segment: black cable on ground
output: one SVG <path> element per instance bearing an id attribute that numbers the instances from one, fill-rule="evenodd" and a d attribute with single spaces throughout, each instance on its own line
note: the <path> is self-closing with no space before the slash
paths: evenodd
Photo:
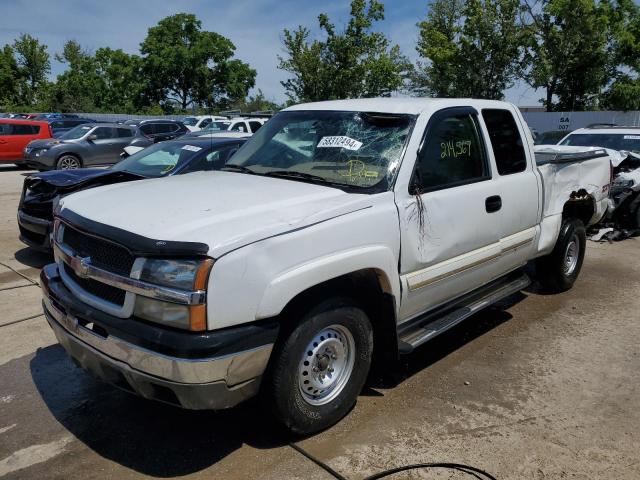
<path id="1" fill-rule="evenodd" d="M 376 480 L 396 474 L 405 471 L 419 469 L 433 469 L 437 468 L 460 471 L 480 480 L 497 480 L 495 477 L 487 472 L 475 467 L 462 464 L 441 462 L 425 463 L 408 465 L 394 468 L 380 472 L 374 474 L 365 478 L 364 480 Z M 303 449 L 299 446 L 293 443 L 289 443 L 289 446 L 323 469 L 335 478 L 339 480 L 348 480 L 347 478 L 334 470 L 329 466 Z"/>

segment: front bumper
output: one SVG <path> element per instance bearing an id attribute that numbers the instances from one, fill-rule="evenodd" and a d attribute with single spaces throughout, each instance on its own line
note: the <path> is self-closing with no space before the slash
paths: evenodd
<path id="1" fill-rule="evenodd" d="M 198 334 L 161 328 L 133 319 L 118 319 L 79 302 L 62 283 L 56 264 L 43 268 L 41 279 L 45 315 L 59 342 L 76 363 L 104 381 L 147 398 L 191 409 L 222 409 L 232 407 L 257 393 L 278 331 L 277 323 L 273 322 Z"/>
<path id="2" fill-rule="evenodd" d="M 50 237 L 52 222 L 46 219 L 40 218 L 27 214 L 19 208 L 17 219 L 20 233 L 19 237 L 21 241 L 30 247 L 45 252 L 50 252 L 52 248 L 50 241 Z"/>
<path id="3" fill-rule="evenodd" d="M 30 168 L 41 170 L 42 169 L 54 169 L 56 160 L 54 156 L 48 155 L 48 151 L 43 154 L 38 150 L 32 150 L 28 152 L 30 153 L 25 152 L 21 164 L 25 165 Z M 34 154 L 39 153 L 37 156 Z"/>

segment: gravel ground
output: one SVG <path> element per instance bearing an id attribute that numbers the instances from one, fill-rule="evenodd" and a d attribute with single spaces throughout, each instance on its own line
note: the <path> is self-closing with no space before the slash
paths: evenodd
<path id="1" fill-rule="evenodd" d="M 640 244 L 636 238 L 612 245 L 589 243 L 582 274 L 573 291 L 549 297 L 529 290 L 473 317 L 460 326 L 424 346 L 392 368 L 388 379 L 369 385 L 348 417 L 329 430 L 297 443 L 350 479 L 359 479 L 382 469 L 418 462 L 460 462 L 484 469 L 499 479 L 640 479 Z M 279 432 L 256 400 L 222 413 L 187 411 L 143 400 L 98 382 L 69 362 L 40 314 L 38 271 L 50 258 L 27 251 L 17 239 L 15 216 L 24 171 L 0 167 L 0 310 L 5 314 L 0 317 L 0 478 L 64 478 L 68 479 L 174 477 L 247 479 L 326 479 L 332 477 L 287 445 L 292 440 Z M 432 470 L 400 474 L 393 478 L 473 478 L 463 474 Z"/>

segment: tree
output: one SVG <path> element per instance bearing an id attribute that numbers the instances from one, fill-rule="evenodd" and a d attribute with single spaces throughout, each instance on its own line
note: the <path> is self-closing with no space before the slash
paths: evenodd
<path id="1" fill-rule="evenodd" d="M 620 0 L 616 3 L 606 5 L 609 11 L 610 23 L 612 28 L 609 51 L 612 56 L 611 78 L 613 79 L 607 90 L 602 96 L 602 106 L 607 109 L 618 110 L 640 110 L 640 8 L 631 0 Z"/>
<path id="2" fill-rule="evenodd" d="M 612 58 L 609 50 L 610 24 L 607 5 L 603 2 L 598 4 L 593 0 L 543 0 L 538 3 L 525 2 L 529 18 L 529 51 L 527 60 L 530 66 L 524 78 L 533 88 L 543 88 L 546 93 L 543 103 L 548 111 L 559 110 L 585 110 L 597 106 L 599 96 L 612 74 Z"/>
<path id="3" fill-rule="evenodd" d="M 199 20 L 192 14 L 181 13 L 162 19 L 157 26 L 150 28 L 141 48 L 144 75 L 150 80 L 147 89 L 151 97 L 159 101 L 173 101 L 178 103 L 184 111 L 190 104 L 204 104 L 210 107 L 217 106 L 224 106 L 230 101 L 245 97 L 255 83 L 256 72 L 246 64 L 234 58 L 235 45 L 228 39 L 214 32 L 203 31 Z"/>
<path id="4" fill-rule="evenodd" d="M 266 98 L 261 89 L 258 89 L 257 93 L 246 98 L 229 105 L 229 109 L 239 110 L 242 112 L 271 111 L 276 111 L 281 109 L 282 107 L 276 103 Z"/>
<path id="5" fill-rule="evenodd" d="M 97 49 L 94 57 L 96 71 L 101 80 L 100 90 L 96 98 L 96 104 L 101 110 L 106 111 L 128 113 L 134 113 L 145 104 L 143 93 L 145 85 L 141 71 L 142 63 L 140 56 L 127 54 L 121 49 L 113 50 L 108 47 Z"/>
<path id="6" fill-rule="evenodd" d="M 74 39 L 66 42 L 61 53 L 55 55 L 56 60 L 66 65 L 67 69 L 57 77 L 56 82 L 51 89 L 49 102 L 52 110 L 67 112 L 95 111 L 98 107 L 100 94 L 104 91 L 102 79 L 97 70 L 97 64 L 95 58 Z"/>
<path id="7" fill-rule="evenodd" d="M 352 0 L 350 19 L 344 31 L 338 33 L 326 14 L 320 14 L 318 18 L 320 28 L 327 37 L 323 40 L 309 41 L 310 29 L 300 26 L 294 31 L 284 29 L 284 46 L 288 57 L 279 57 L 279 68 L 290 73 L 293 77 L 281 82 L 291 102 L 364 97 L 387 96 L 401 88 L 412 67 L 397 45 L 392 45 L 383 33 L 372 31 L 373 24 L 384 19 L 384 5 L 376 0 Z"/>
<path id="8" fill-rule="evenodd" d="M 13 105 L 19 102 L 19 97 L 20 85 L 24 80 L 21 76 L 14 54 L 13 48 L 9 45 L 5 45 L 0 52 L 0 104 L 5 105 Z"/>
<path id="9" fill-rule="evenodd" d="M 413 89 L 419 93 L 441 97 L 466 97 L 503 99 L 505 89 L 513 85 L 520 71 L 524 55 L 523 32 L 520 20 L 521 7 L 519 0 L 434 0 L 429 5 L 429 11 L 425 20 L 419 23 L 419 38 L 417 50 L 422 60 L 418 64 L 413 80 Z"/>
<path id="10" fill-rule="evenodd" d="M 50 61 L 47 46 L 42 44 L 36 39 L 27 34 L 23 34 L 14 42 L 13 49 L 16 53 L 19 76 L 25 79 L 25 83 L 21 85 L 20 98 L 22 105 L 28 106 L 32 105 L 37 101 L 39 91 L 47 82 L 47 78 L 50 72 Z"/>

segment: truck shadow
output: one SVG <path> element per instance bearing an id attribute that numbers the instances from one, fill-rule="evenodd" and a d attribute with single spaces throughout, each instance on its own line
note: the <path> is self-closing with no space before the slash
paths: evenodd
<path id="1" fill-rule="evenodd" d="M 233 409 L 221 412 L 191 411 L 142 399 L 94 379 L 87 373 L 74 365 L 60 346 L 56 344 L 39 350 L 30 363 L 31 376 L 41 397 L 56 420 L 78 439 L 102 457 L 146 475 L 169 478 L 198 472 L 212 466 L 245 444 L 260 449 L 270 449 L 288 444 L 293 439 L 275 424 L 267 410 L 256 400 L 249 401 Z M 380 379 L 372 378 L 361 395 L 385 395 L 375 389 L 391 388 L 510 319 L 511 315 L 503 310 L 527 297 L 523 294 L 515 294 L 497 307 L 481 312 L 404 358 Z"/>
<path id="2" fill-rule="evenodd" d="M 42 269 L 45 265 L 55 262 L 52 254 L 42 252 L 31 249 L 31 248 L 26 247 L 15 252 L 14 257 L 17 261 L 24 265 L 28 267 Z"/>
<path id="3" fill-rule="evenodd" d="M 41 397 L 56 420 L 78 439 L 99 455 L 138 472 L 155 477 L 170 478 L 197 472 L 210 467 L 245 444 L 258 448 L 274 448 L 288 443 L 287 436 L 275 426 L 256 400 L 247 402 L 231 410 L 222 412 L 190 411 L 140 398 L 94 379 L 87 373 L 73 364 L 60 345 L 56 344 L 39 350 L 30 363 L 31 376 Z"/>

